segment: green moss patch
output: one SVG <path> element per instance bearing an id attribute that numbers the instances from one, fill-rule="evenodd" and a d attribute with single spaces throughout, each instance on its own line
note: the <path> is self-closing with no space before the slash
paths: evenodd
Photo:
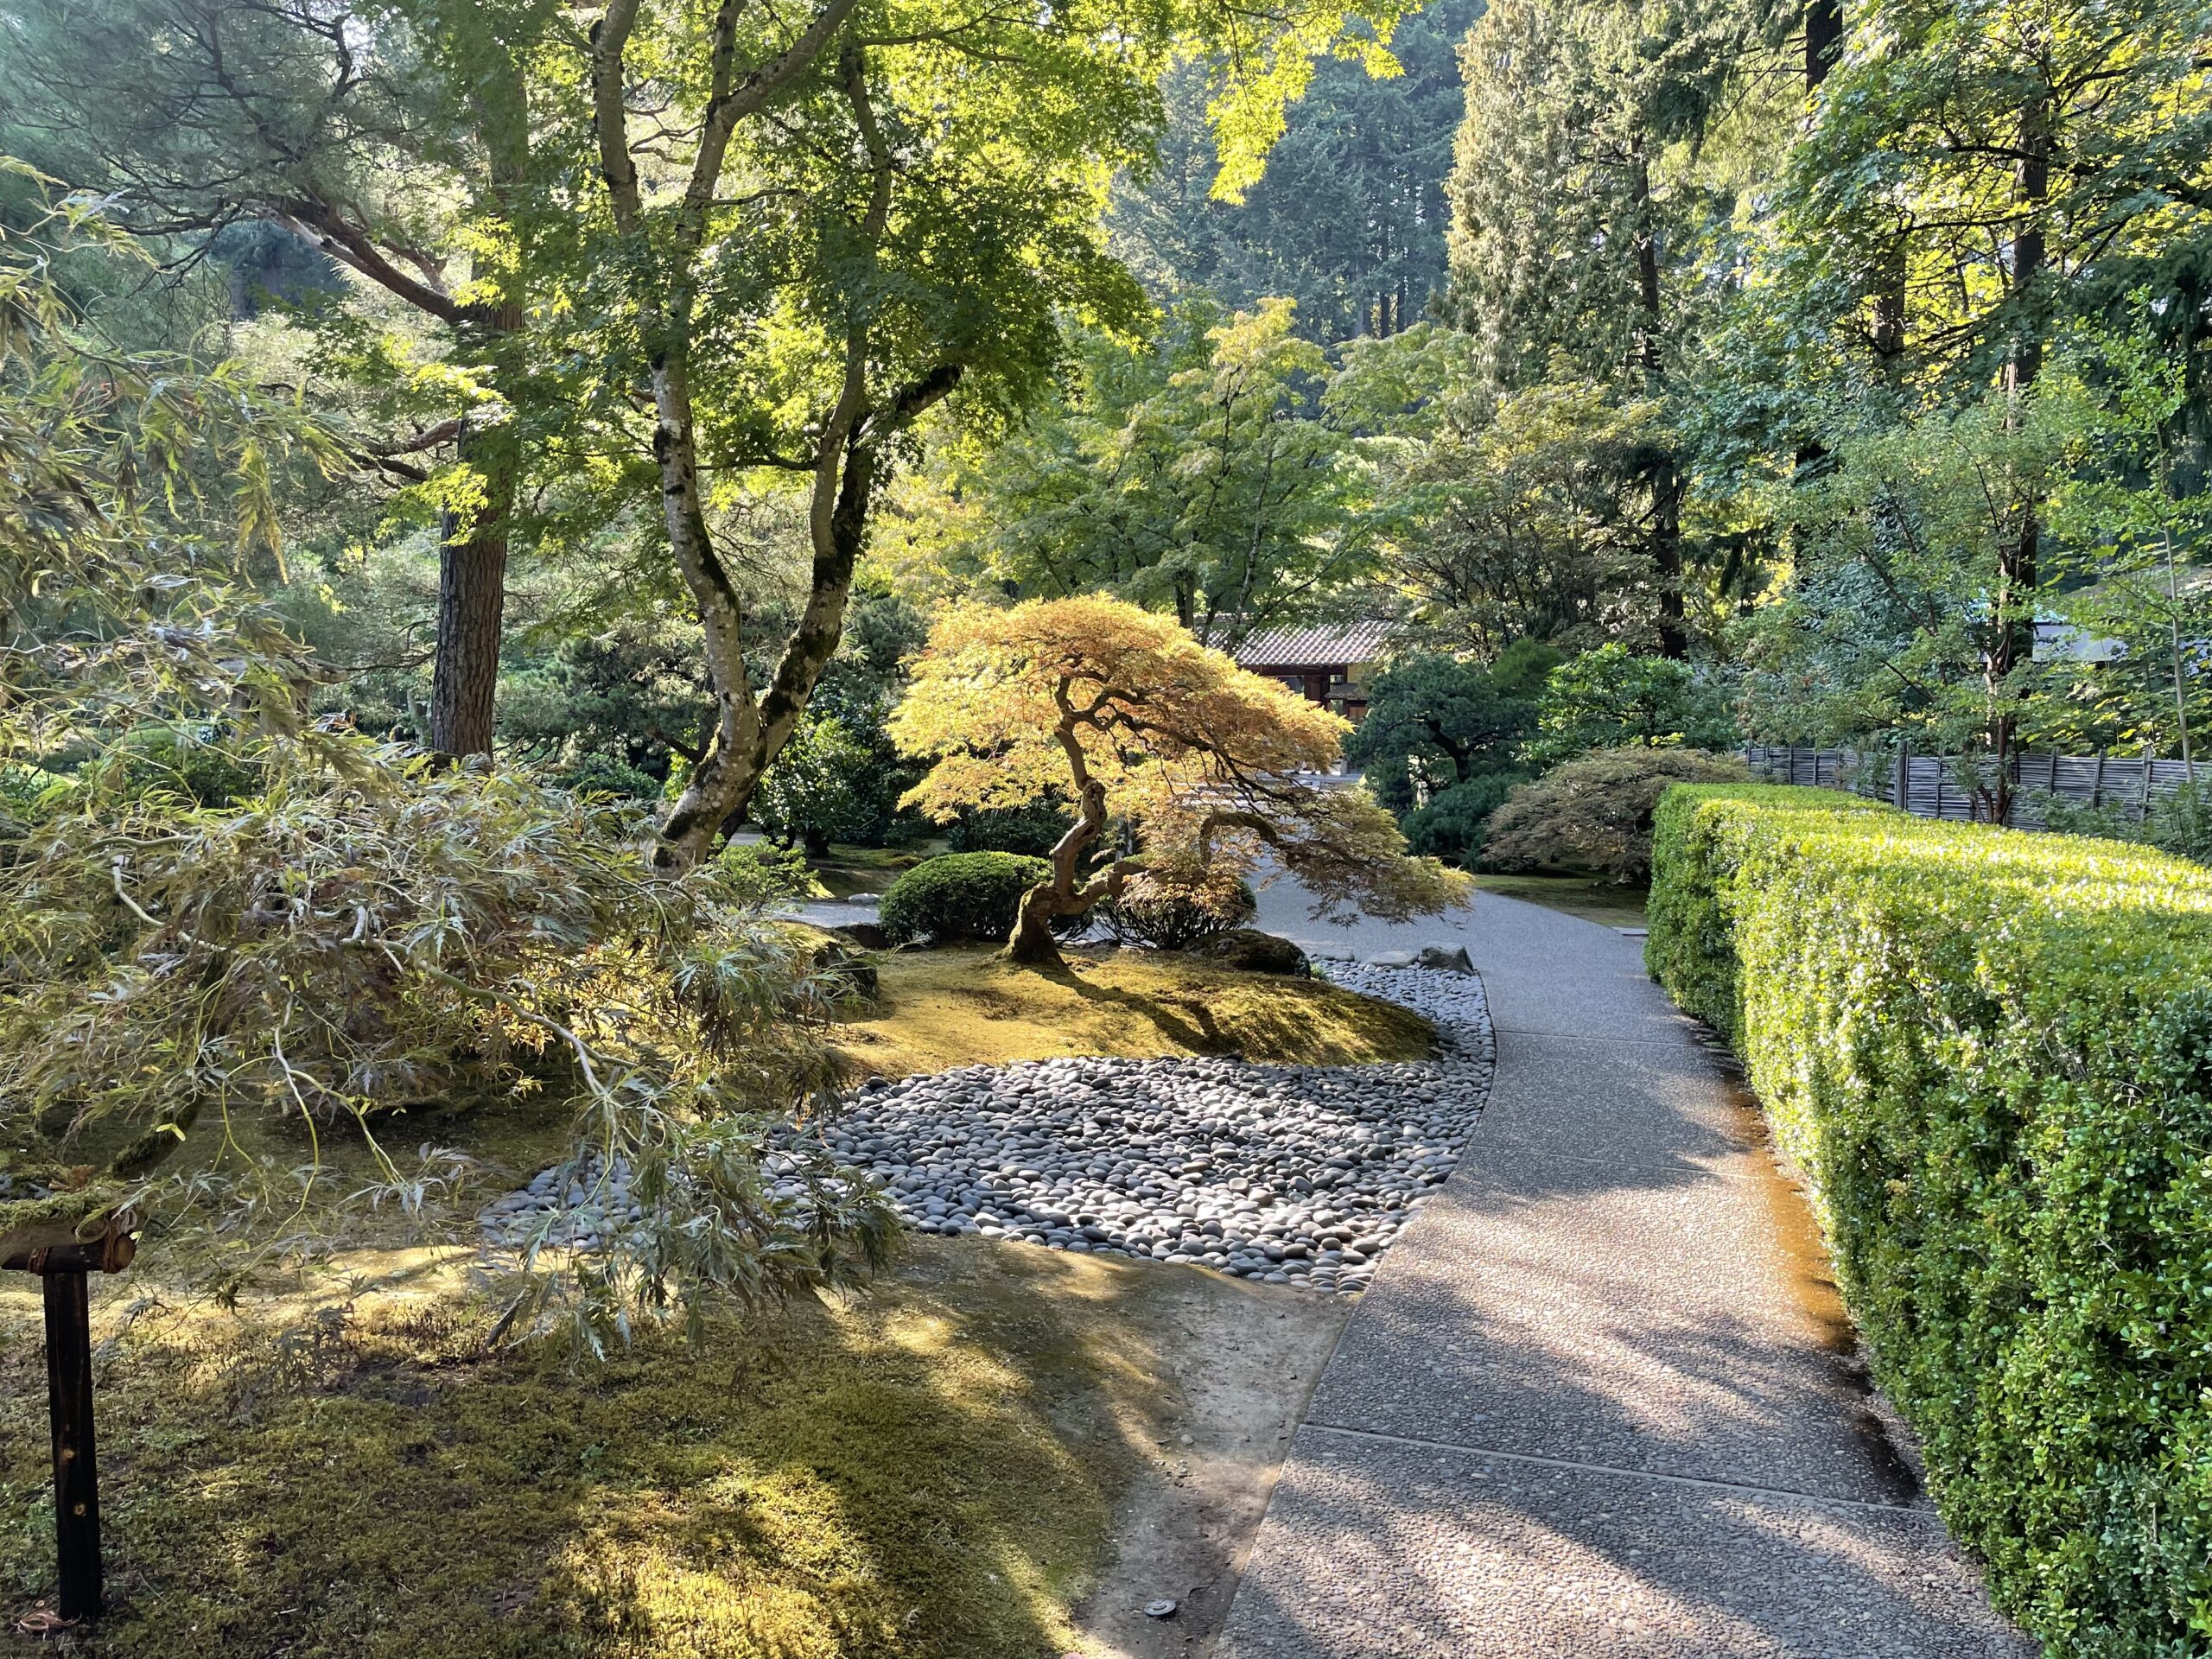
<path id="1" fill-rule="evenodd" d="M 1474 877 L 1481 890 L 1551 908 L 1611 927 L 1640 927 L 1645 925 L 1647 890 L 1640 887 L 1597 882 L 1582 876 L 1484 873 Z"/>
<path id="2" fill-rule="evenodd" d="M 123 1659 L 1026 1659 L 1065 1650 L 1068 1610 L 1103 1562 L 1115 1497 L 1160 1432 L 1156 1360 L 1135 1310 L 1153 1274 L 1084 1259 L 946 1241 L 922 1244 L 904 1270 L 838 1306 L 807 1306 L 755 1329 L 715 1321 L 696 1344 L 657 1332 L 601 1369 L 545 1353 L 485 1355 L 484 1318 L 449 1263 L 423 1256 L 373 1258 L 377 1282 L 240 1309 L 131 1305 L 151 1284 L 104 1283 L 97 1299 L 103 1476 L 112 1613 L 75 1651 Z M 50 1588 L 52 1541 L 35 1289 L 28 1280 L 0 1294 L 1 1534 L 9 1541 L 4 1591 L 15 1615 Z"/>
<path id="3" fill-rule="evenodd" d="M 1253 1062 L 1345 1065 L 1423 1059 L 1433 1051 L 1433 1028 L 1408 1010 L 1313 980 L 1246 973 L 1166 951 L 1116 950 L 1069 956 L 1065 970 L 1020 967 L 1000 961 L 995 946 L 893 953 L 881 958 L 879 1001 L 833 1033 L 842 1052 L 863 1073 L 897 1076 L 963 1065 L 1079 1055 L 1238 1054 Z"/>

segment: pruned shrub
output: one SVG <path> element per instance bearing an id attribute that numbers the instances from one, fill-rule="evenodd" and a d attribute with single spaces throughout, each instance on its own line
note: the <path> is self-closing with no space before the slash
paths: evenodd
<path id="1" fill-rule="evenodd" d="M 1529 780 L 1525 773 L 1508 772 L 1482 775 L 1440 791 L 1402 818 L 1402 826 L 1411 851 L 1464 862 L 1481 850 L 1488 836 L 1491 819 L 1516 788 Z"/>
<path id="2" fill-rule="evenodd" d="M 1051 875 L 1051 867 L 1045 859 L 995 852 L 950 854 L 923 861 L 900 876 L 884 894 L 879 918 L 887 938 L 895 944 L 925 940 L 937 944 L 986 939 L 1004 940 L 1011 934 L 1023 893 Z"/>
<path id="3" fill-rule="evenodd" d="M 1183 950 L 1249 922 L 1257 913 L 1257 899 L 1249 883 L 1239 880 L 1233 888 L 1197 894 L 1183 888 L 1148 883 L 1141 879 L 1118 899 L 1101 905 L 1093 912 L 1093 918 L 1118 943 L 1144 944 L 1164 950 Z"/>
<path id="4" fill-rule="evenodd" d="M 1756 787 L 1672 791 L 1661 805 L 1647 964 L 1681 1005 L 1719 1027 L 1745 1061 L 1781 1145 L 1806 1176 L 1876 1376 L 1919 1433 L 1938 1504 L 1956 1535 L 1985 1559 L 1998 1603 L 2068 1659 L 2157 1659 L 2202 1650 L 2212 1580 L 2212 871 L 2121 843 L 1923 820 L 1824 791 Z"/>
<path id="5" fill-rule="evenodd" d="M 1482 860 L 1490 868 L 1503 871 L 1558 869 L 1586 872 L 1622 885 L 1637 884 L 1649 879 L 1654 813 L 1665 790 L 1678 783 L 1749 782 L 1749 773 L 1740 762 L 1698 751 L 1634 747 L 1600 751 L 1562 764 L 1533 782 L 1516 787 L 1489 819 Z"/>

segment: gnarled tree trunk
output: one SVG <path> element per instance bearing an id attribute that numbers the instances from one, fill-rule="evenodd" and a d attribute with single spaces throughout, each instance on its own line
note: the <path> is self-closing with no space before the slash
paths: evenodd
<path id="1" fill-rule="evenodd" d="M 721 188 L 723 163 L 737 126 L 780 98 L 831 45 L 857 0 L 825 0 L 792 42 L 769 62 L 744 73 L 738 60 L 739 0 L 721 0 L 710 22 L 710 83 L 696 155 L 666 230 L 666 280 L 639 284 L 655 411 L 654 449 L 671 552 L 700 612 L 715 718 L 706 747 L 660 831 L 654 860 L 662 868 L 685 869 L 706 855 L 725 823 L 743 815 L 763 772 L 786 741 L 838 642 L 855 562 L 864 538 L 881 443 L 948 393 L 960 377 L 957 365 L 935 370 L 878 408 L 868 399 L 867 323 L 858 312 L 849 327 L 844 377 L 838 401 L 814 436 L 810 528 L 813 558 L 809 601 L 769 685 L 757 699 L 743 660 L 741 596 L 707 524 L 690 372 L 697 296 L 697 259 Z M 653 238 L 627 137 L 626 50 L 639 15 L 639 0 L 613 0 L 593 32 L 592 103 L 601 170 L 617 227 L 643 250 Z M 880 244 L 889 210 L 893 157 L 877 130 L 856 48 L 842 53 L 842 76 L 876 176 L 858 232 L 863 247 Z"/>
<path id="2" fill-rule="evenodd" d="M 1055 735 L 1068 759 L 1077 798 L 1077 818 L 1051 850 L 1052 874 L 1024 894 L 1004 954 L 1007 961 L 1029 965 L 1059 965 L 1064 962 L 1052 931 L 1055 921 L 1084 914 L 1101 902 L 1119 896 L 1135 865 L 1131 860 L 1117 860 L 1108 870 L 1087 880 L 1081 875 L 1084 858 L 1103 836 L 1107 824 L 1107 793 L 1104 783 L 1091 775 L 1077 730 L 1088 716 L 1073 707 L 1068 683 L 1062 682 L 1054 696 L 1062 714 Z"/>

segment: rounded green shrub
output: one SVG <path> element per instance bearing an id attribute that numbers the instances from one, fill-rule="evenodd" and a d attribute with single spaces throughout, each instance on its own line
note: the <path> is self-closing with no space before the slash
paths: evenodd
<path id="1" fill-rule="evenodd" d="M 1247 924 L 1257 914 L 1256 897 L 1249 883 L 1241 882 L 1225 901 L 1208 904 L 1185 892 L 1171 888 L 1141 887 L 1096 907 L 1093 916 L 1108 934 L 1118 943 L 1147 944 L 1162 950 L 1182 950 Z"/>
<path id="2" fill-rule="evenodd" d="M 1024 893 L 1052 874 L 1051 864 L 1044 859 L 997 852 L 949 854 L 921 862 L 899 878 L 884 894 L 879 919 L 887 939 L 894 944 L 925 939 L 937 944 L 1009 937 Z"/>
<path id="3" fill-rule="evenodd" d="M 1071 826 L 1072 819 L 1068 813 L 1047 801 L 1018 807 L 969 810 L 947 830 L 946 841 L 955 853 L 994 851 L 1033 856 L 1046 856 Z"/>
<path id="4" fill-rule="evenodd" d="M 1529 780 L 1524 772 L 1503 772 L 1481 775 L 1442 791 L 1405 816 L 1401 824 L 1412 852 L 1462 862 L 1480 850 L 1487 836 L 1489 819 L 1517 786 Z"/>

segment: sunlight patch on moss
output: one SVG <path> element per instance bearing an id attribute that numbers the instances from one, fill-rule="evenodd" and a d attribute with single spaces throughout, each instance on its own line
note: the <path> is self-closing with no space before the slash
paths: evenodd
<path id="1" fill-rule="evenodd" d="M 1058 1654 L 1072 1640 L 1066 1613 L 1103 1564 L 1115 1498 L 1162 1427 L 1157 1360 L 1135 1315 L 1152 1277 L 1125 1265 L 932 1240 L 872 1290 L 804 1306 L 754 1330 L 716 1320 L 696 1345 L 657 1332 L 597 1370 L 549 1352 L 483 1354 L 484 1309 L 467 1296 L 455 1259 L 400 1261 L 396 1279 L 337 1281 L 227 1311 L 201 1303 L 127 1309 L 152 1281 L 99 1296 L 95 1338 L 112 1337 L 99 1392 L 112 1615 L 76 1650 L 109 1659 L 226 1659 L 246 1653 L 353 1659 L 954 1659 Z M 0 1580 L 15 1612 L 49 1587 L 51 1547 L 35 1294 L 10 1285 L 0 1295 L 0 1536 L 13 1545 Z"/>
<path id="2" fill-rule="evenodd" d="M 1069 955 L 1066 971 L 1019 967 L 1000 961 L 993 946 L 894 952 L 880 958 L 880 997 L 832 1033 L 842 1052 L 862 1075 L 897 1076 L 963 1065 L 1083 1055 L 1238 1054 L 1254 1062 L 1344 1065 L 1422 1059 L 1433 1051 L 1433 1028 L 1412 1012 L 1316 981 L 1243 972 L 1165 951 L 1111 950 Z"/>

